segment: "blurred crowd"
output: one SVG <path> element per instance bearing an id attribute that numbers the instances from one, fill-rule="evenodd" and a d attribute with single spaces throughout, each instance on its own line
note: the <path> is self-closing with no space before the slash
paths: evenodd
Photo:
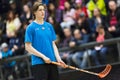
<path id="1" fill-rule="evenodd" d="M 99 42 L 101 42 L 107 39 L 113 38 L 120 37 L 120 9 L 119 4 L 120 6 L 120 0 L 0 0 L 0 46 L 1 44 L 0 51 L 1 51 L 0 56 L 1 59 L 6 58 L 13 56 L 19 55 L 23 55 L 28 52 L 26 52 L 24 46 L 24 35 L 27 25 L 28 25 L 33 21 L 32 6 L 35 1 L 37 1 L 41 2 L 45 4 L 47 8 L 46 11 L 45 20 L 51 23 L 54 27 L 57 37 L 56 43 L 59 49 L 60 48 L 68 47 L 72 48 L 76 46 L 78 46 L 82 44 L 94 41 Z M 91 49 L 87 50 L 68 51 L 60 53 L 60 54 L 62 58 L 67 64 L 72 65 L 74 64 L 78 67 L 82 68 L 86 68 L 88 65 L 88 57 L 91 56 L 93 60 L 93 63 L 96 65 L 106 64 L 106 54 L 109 49 L 108 48 L 110 47 L 102 45 L 98 45 Z M 16 62 L 12 62 L 8 65 L 5 64 L 6 67 L 14 66 Z"/>

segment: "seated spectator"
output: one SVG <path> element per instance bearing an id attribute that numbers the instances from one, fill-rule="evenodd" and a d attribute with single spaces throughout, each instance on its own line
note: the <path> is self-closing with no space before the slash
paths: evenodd
<path id="1" fill-rule="evenodd" d="M 87 7 L 90 13 L 89 17 L 90 15 L 90 19 L 93 15 L 93 13 L 92 15 L 93 11 L 96 7 L 99 8 L 101 14 L 105 16 L 107 15 L 106 8 L 106 6 L 104 0 L 89 0 L 88 4 L 87 2 Z"/>
<path id="2" fill-rule="evenodd" d="M 90 26 L 92 33 L 93 37 L 96 31 L 96 29 L 98 25 L 102 25 L 105 26 L 105 19 L 106 17 L 102 15 L 101 14 L 99 9 L 97 8 L 96 7 L 93 11 L 93 16 L 90 20 Z M 105 28 L 106 30 L 106 27 Z"/>
<path id="3" fill-rule="evenodd" d="M 61 43 L 61 44 L 58 45 L 63 48 L 68 47 L 69 47 L 69 44 L 73 39 L 72 33 L 70 28 L 64 28 L 63 31 L 65 37 Z M 70 51 L 67 51 L 60 53 L 61 58 L 67 63 L 67 61 L 66 60 L 70 53 Z"/>
<path id="4" fill-rule="evenodd" d="M 15 35 L 9 39 L 9 46 L 11 50 L 13 48 L 11 47 L 16 47 L 15 54 L 16 55 L 23 55 L 25 51 L 23 40 L 22 35 L 18 35 L 18 33 L 15 33 Z"/>
<path id="5" fill-rule="evenodd" d="M 81 13 L 79 16 L 77 23 L 75 26 L 75 28 L 78 28 L 82 34 L 83 38 L 84 41 L 87 42 L 90 40 L 90 36 L 91 32 L 90 25 L 88 19 L 86 18 L 84 13 Z"/>
<path id="6" fill-rule="evenodd" d="M 83 37 L 79 29 L 75 29 L 73 32 L 74 38 L 73 39 L 73 43 L 72 41 L 70 45 L 69 43 L 70 47 L 80 46 L 78 45 L 85 43 L 83 39 Z"/>
<path id="7" fill-rule="evenodd" d="M 16 64 L 16 61 L 12 61 L 12 62 L 3 63 L 3 70 L 6 70 L 4 72 L 5 76 L 3 76 L 7 79 L 5 80 L 11 80 L 9 79 L 11 75 L 11 78 L 15 77 L 14 72 L 14 68 Z M 1 48 L 2 50 L 0 54 L 0 59 L 5 59 L 13 55 L 13 54 L 16 49 L 16 47 L 14 47 L 11 49 L 9 49 L 9 47 L 7 43 L 2 43 Z"/>
<path id="8" fill-rule="evenodd" d="M 73 16 L 75 13 L 75 9 L 71 8 L 70 3 L 66 1 L 64 4 L 65 8 L 63 12 L 63 22 L 60 23 L 62 24 L 60 24 L 63 30 L 64 27 L 72 28 L 70 27 L 75 23 L 74 18 L 74 16 Z"/>
<path id="9" fill-rule="evenodd" d="M 63 14 L 63 10 L 60 9 L 52 3 L 51 2 L 48 6 L 47 18 L 49 18 L 49 16 L 54 17 L 57 23 L 61 23 L 62 22 Z"/>
<path id="10" fill-rule="evenodd" d="M 64 28 L 63 31 L 65 37 L 64 38 L 62 44 L 61 42 L 61 47 L 69 47 L 69 43 L 72 39 L 73 40 L 72 32 L 70 28 Z"/>
<path id="11" fill-rule="evenodd" d="M 68 64 L 70 64 L 71 66 L 72 62 L 77 66 L 80 68 L 85 68 L 87 64 L 87 59 L 88 57 L 85 53 L 84 55 L 84 51 L 83 50 L 79 50 L 71 52 L 71 55 L 70 53 L 67 59 Z M 69 44 L 70 47 L 72 48 L 80 45 L 84 43 L 85 43 L 83 39 L 82 40 L 82 36 L 79 29 L 75 29 L 73 33 L 74 34 L 74 38 Z"/>
<path id="12" fill-rule="evenodd" d="M 1 46 L 1 54 L 0 59 L 6 58 L 12 56 L 14 51 L 16 50 L 16 47 L 15 47 L 10 50 L 8 44 L 6 43 L 2 43 Z"/>
<path id="13" fill-rule="evenodd" d="M 120 37 L 120 14 L 119 16 L 120 12 L 120 8 L 118 7 L 117 6 L 116 2 L 114 0 L 110 0 L 108 4 L 110 5 L 108 5 L 110 10 L 106 19 L 107 19 L 106 23 L 107 23 L 108 30 L 112 35 L 114 37 Z"/>
<path id="14" fill-rule="evenodd" d="M 14 11 L 15 15 L 15 17 L 17 17 L 21 15 L 22 11 L 22 3 L 21 2 L 23 1 L 17 0 L 10 0 L 5 2 L 9 2 L 9 10 L 10 10 Z"/>
<path id="15" fill-rule="evenodd" d="M 83 5 L 82 0 L 75 0 L 75 5 L 76 3 L 75 8 L 76 6 L 75 13 L 74 17 L 76 21 L 78 20 L 80 13 L 84 13 L 87 19 L 88 15 L 87 8 L 84 6 Z"/>
<path id="16" fill-rule="evenodd" d="M 8 38 L 13 37 L 17 31 L 18 31 L 21 26 L 21 23 L 19 18 L 15 16 L 15 15 L 14 11 L 10 10 L 8 13 L 7 18 L 6 22 L 7 20 L 6 25 L 6 34 Z"/>
<path id="17" fill-rule="evenodd" d="M 32 17 L 33 19 L 32 13 L 30 9 L 30 6 L 27 4 L 26 3 L 23 7 L 23 12 L 21 16 L 20 17 L 22 23 L 24 22 L 28 22 L 26 23 L 29 24 L 32 22 Z"/>
<path id="18" fill-rule="evenodd" d="M 94 51 L 93 49 L 91 56 L 92 54 L 93 61 L 95 61 L 95 65 L 106 64 L 106 54 L 108 50 L 108 47 L 103 45 L 104 44 L 99 44 L 101 45 L 97 45 L 94 47 Z M 111 35 L 107 32 L 105 31 L 103 26 L 101 25 L 100 24 L 97 28 L 97 32 L 95 40 L 97 41 L 95 42 L 102 42 L 107 39 L 110 39 L 111 37 Z"/>

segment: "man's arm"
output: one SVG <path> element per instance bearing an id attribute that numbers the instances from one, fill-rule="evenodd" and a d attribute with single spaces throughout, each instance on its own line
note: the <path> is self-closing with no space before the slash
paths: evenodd
<path id="1" fill-rule="evenodd" d="M 53 45 L 55 56 L 57 60 L 57 63 L 58 61 L 61 65 L 60 66 L 64 68 L 66 68 L 66 65 L 62 60 L 59 54 L 58 49 L 54 41 L 53 40 Z"/>
<path id="2" fill-rule="evenodd" d="M 29 53 L 33 53 L 32 54 L 41 58 L 46 62 L 44 63 L 50 63 L 51 62 L 50 59 L 38 51 L 34 48 L 32 47 L 31 43 L 27 42 L 25 44 L 25 48 Z"/>

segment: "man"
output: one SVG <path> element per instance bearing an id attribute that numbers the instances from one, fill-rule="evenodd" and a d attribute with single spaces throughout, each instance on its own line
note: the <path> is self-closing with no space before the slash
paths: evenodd
<path id="1" fill-rule="evenodd" d="M 34 21 L 30 24 L 28 26 L 26 30 L 25 37 L 25 47 L 28 52 L 32 54 L 31 59 L 32 59 L 32 63 L 33 75 L 35 79 L 36 80 L 58 80 L 58 73 L 57 66 L 49 63 L 51 63 L 51 61 L 59 62 L 62 67 L 65 67 L 66 66 L 64 62 L 61 59 L 59 55 L 59 53 L 54 41 L 55 39 L 56 41 L 56 36 L 54 30 L 53 31 L 53 26 L 49 23 L 45 21 L 44 22 L 45 12 L 45 6 L 42 4 L 38 2 L 35 2 L 33 6 Z"/>

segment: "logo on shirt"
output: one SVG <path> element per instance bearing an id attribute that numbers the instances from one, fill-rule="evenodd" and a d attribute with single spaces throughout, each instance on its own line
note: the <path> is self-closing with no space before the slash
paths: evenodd
<path id="1" fill-rule="evenodd" d="M 46 27 L 42 27 L 42 30 L 46 29 L 44 28 Z"/>

